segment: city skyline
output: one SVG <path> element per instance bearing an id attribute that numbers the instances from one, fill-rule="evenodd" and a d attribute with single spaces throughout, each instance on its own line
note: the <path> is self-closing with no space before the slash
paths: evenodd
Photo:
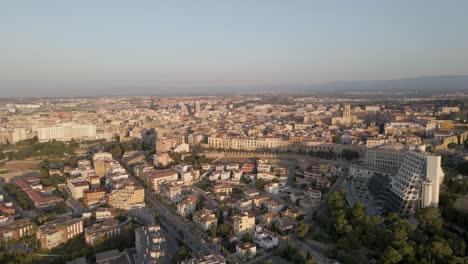
<path id="1" fill-rule="evenodd" d="M 322 89 L 324 84 L 340 81 L 385 80 L 416 78 L 421 76 L 468 75 L 468 34 L 464 28 L 468 22 L 464 12 L 467 2 L 419 1 L 411 2 L 395 1 L 383 3 L 364 1 L 349 3 L 332 2 L 318 3 L 303 1 L 292 3 L 277 1 L 261 1 L 253 3 L 221 3 L 214 1 L 167 3 L 143 1 L 138 5 L 123 3 L 116 4 L 111 1 L 70 3 L 47 1 L 25 5 L 15 2 L 6 2 L 0 13 L 0 30 L 2 34 L 0 72 L 0 97 L 29 96 L 96 96 L 100 95 L 226 93 L 252 91 Z"/>

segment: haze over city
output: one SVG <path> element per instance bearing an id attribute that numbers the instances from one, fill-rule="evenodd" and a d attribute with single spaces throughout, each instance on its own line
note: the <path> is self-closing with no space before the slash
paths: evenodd
<path id="1" fill-rule="evenodd" d="M 282 1 L 278 0 L 236 1 L 205 0 L 195 1 L 88 1 L 0 1 L 0 264 L 429 264 L 468 264 L 468 1 Z"/>
<path id="2" fill-rule="evenodd" d="M 139 1 L 135 3 L 124 1 L 35 1 L 26 4 L 21 1 L 2 1 L 0 12 L 0 31 L 2 38 L 0 45 L 0 97 L 25 96 L 70 96 L 221 93 L 229 92 L 326 89 L 325 83 L 340 81 L 405 79 L 425 76 L 468 75 L 468 34 L 466 30 L 468 2 L 464 1 L 349 1 L 253 1 L 249 2 L 201 1 Z"/>

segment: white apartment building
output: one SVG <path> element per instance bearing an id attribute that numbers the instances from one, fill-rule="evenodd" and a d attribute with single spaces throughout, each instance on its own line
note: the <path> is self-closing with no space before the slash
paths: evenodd
<path id="1" fill-rule="evenodd" d="M 405 215 L 412 214 L 416 208 L 433 207 L 437 207 L 439 200 L 439 189 L 444 177 L 444 174 L 441 167 L 441 157 L 425 152 L 424 146 L 420 148 L 408 151 L 405 156 L 396 176 L 390 179 L 390 193 L 387 205 L 391 211 L 395 211 Z"/>
<path id="2" fill-rule="evenodd" d="M 399 144 L 387 144 L 383 145 L 369 148 L 367 148 L 366 161 L 366 165 L 371 168 L 386 170 L 398 170 L 402 162 L 403 162 L 404 156 L 407 150 L 403 145 Z"/>
<path id="3" fill-rule="evenodd" d="M 46 127 L 42 127 L 37 129 L 38 137 L 39 142 L 47 142 L 53 140 L 63 141 L 80 140 L 96 140 L 96 126 L 92 125 L 67 124 L 61 124 L 54 126 Z"/>

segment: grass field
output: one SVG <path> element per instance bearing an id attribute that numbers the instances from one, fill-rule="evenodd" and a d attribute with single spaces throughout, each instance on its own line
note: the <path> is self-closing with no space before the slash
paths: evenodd
<path id="1" fill-rule="evenodd" d="M 41 160 L 13 160 L 15 161 L 11 161 L 7 162 L 1 166 L 0 167 L 0 177 L 6 179 L 4 180 L 8 182 L 10 178 L 22 175 L 26 173 L 39 172 L 38 168 L 37 167 L 40 161 Z"/>

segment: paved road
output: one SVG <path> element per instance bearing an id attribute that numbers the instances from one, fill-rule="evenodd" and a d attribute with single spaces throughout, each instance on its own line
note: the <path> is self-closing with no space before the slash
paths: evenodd
<path id="1" fill-rule="evenodd" d="M 86 211 L 85 210 L 81 205 L 72 195 L 69 190 L 66 186 L 60 186 L 60 189 L 67 194 L 67 198 L 68 197 L 67 201 L 71 206 L 74 211 L 78 214 L 81 214 Z"/>
<path id="2" fill-rule="evenodd" d="M 178 238 L 185 242 L 188 247 L 195 253 L 197 252 L 201 252 L 204 254 L 216 254 L 217 252 L 208 246 L 208 242 L 202 243 L 203 235 L 197 229 L 189 228 L 189 224 L 184 221 L 177 215 L 172 212 L 165 204 L 157 200 L 154 194 L 150 190 L 145 190 L 145 196 L 147 199 L 147 201 L 159 212 L 161 225 L 165 227 L 168 232 L 174 237 Z M 179 231 L 184 235 L 181 237 L 178 231 Z"/>

